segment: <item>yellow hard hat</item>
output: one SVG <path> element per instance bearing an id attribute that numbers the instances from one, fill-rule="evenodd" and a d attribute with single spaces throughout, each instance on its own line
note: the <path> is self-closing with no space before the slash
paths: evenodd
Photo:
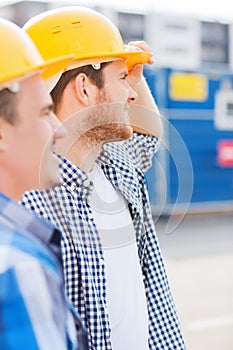
<path id="1" fill-rule="evenodd" d="M 25 77 L 34 72 L 40 71 L 45 78 L 50 77 L 62 69 L 71 61 L 72 57 L 68 55 L 61 57 L 61 55 L 52 60 L 44 60 L 29 36 L 19 27 L 15 24 L 5 19 L 0 18 L 0 43 L 1 47 L 0 64 L 0 89 L 7 85 L 7 82 L 23 79 Z"/>
<path id="2" fill-rule="evenodd" d="M 36 16 L 29 20 L 23 27 L 32 39 L 45 59 L 49 59 L 55 57 L 66 54 L 74 54 L 74 61 L 78 61 L 76 67 L 96 63 L 104 62 L 119 58 L 123 59 L 130 70 L 134 64 L 140 63 L 145 64 L 150 60 L 151 52 L 139 51 L 137 52 L 127 51 L 123 43 L 119 30 L 111 21 L 101 14 L 89 8 L 80 6 L 69 6 L 47 11 Z"/>

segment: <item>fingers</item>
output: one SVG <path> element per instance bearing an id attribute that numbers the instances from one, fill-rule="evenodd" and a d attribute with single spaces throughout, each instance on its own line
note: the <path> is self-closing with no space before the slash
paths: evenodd
<path id="1" fill-rule="evenodd" d="M 152 55 L 152 51 L 149 45 L 144 41 L 132 41 L 125 45 L 127 51 L 147 51 L 151 53 Z M 148 64 L 153 64 L 154 62 L 151 56 L 150 62 L 149 60 Z"/>
<path id="2" fill-rule="evenodd" d="M 137 47 L 144 51 L 148 51 L 151 52 L 151 49 L 149 45 L 144 41 L 132 41 L 127 44 L 129 45 L 135 46 Z"/>

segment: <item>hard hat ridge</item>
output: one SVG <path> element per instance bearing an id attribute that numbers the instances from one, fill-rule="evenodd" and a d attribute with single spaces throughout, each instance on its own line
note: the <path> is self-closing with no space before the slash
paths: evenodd
<path id="1" fill-rule="evenodd" d="M 131 52 L 126 50 L 119 31 L 117 27 L 107 18 L 96 11 L 84 6 L 68 6 L 44 12 L 34 17 L 25 24 L 24 28 L 34 42 L 45 59 L 50 59 L 60 55 L 73 54 L 76 67 L 85 65 L 111 61 L 115 59 L 123 59 L 130 70 L 134 64 L 141 63 L 147 63 L 150 59 L 152 53 L 143 51 L 137 52 Z"/>

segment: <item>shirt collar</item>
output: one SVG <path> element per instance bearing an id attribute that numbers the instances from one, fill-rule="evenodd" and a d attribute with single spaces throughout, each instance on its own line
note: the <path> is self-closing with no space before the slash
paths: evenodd
<path id="1" fill-rule="evenodd" d="M 61 262 L 61 256 L 60 245 L 61 235 L 60 231 L 54 228 L 50 223 L 45 221 L 41 219 L 31 212 L 25 209 L 25 208 L 1 193 L 0 194 L 0 222 L 1 218 L 6 222 L 12 227 L 16 229 L 21 231 L 21 233 L 25 232 L 26 233 L 37 238 L 50 248 Z"/>
<path id="2" fill-rule="evenodd" d="M 60 155 L 57 154 L 57 158 L 58 157 L 60 161 L 59 166 L 59 168 L 61 176 L 61 181 L 60 183 L 65 186 L 69 186 L 72 182 L 76 182 L 79 184 L 80 184 L 87 179 L 87 174 L 83 171 L 77 166 L 76 165 Z"/>
<path id="3" fill-rule="evenodd" d="M 91 193 L 92 193 L 93 189 L 93 182 L 88 178 L 88 174 L 82 170 L 77 166 L 73 163 L 71 162 L 67 159 L 59 155 L 58 154 L 58 159 L 59 157 L 60 161 L 59 167 L 61 175 L 61 180 L 60 185 L 64 186 L 66 190 L 70 192 L 72 196 L 76 193 L 79 193 L 85 201 L 89 202 Z"/>

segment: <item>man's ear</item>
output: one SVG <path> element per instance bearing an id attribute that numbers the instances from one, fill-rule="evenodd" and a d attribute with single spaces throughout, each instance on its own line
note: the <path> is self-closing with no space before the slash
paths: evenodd
<path id="1" fill-rule="evenodd" d="M 75 79 L 75 92 L 77 97 L 79 101 L 87 107 L 91 105 L 91 101 L 92 101 L 94 96 L 96 92 L 96 87 L 84 73 L 81 73 L 77 75 Z"/>

